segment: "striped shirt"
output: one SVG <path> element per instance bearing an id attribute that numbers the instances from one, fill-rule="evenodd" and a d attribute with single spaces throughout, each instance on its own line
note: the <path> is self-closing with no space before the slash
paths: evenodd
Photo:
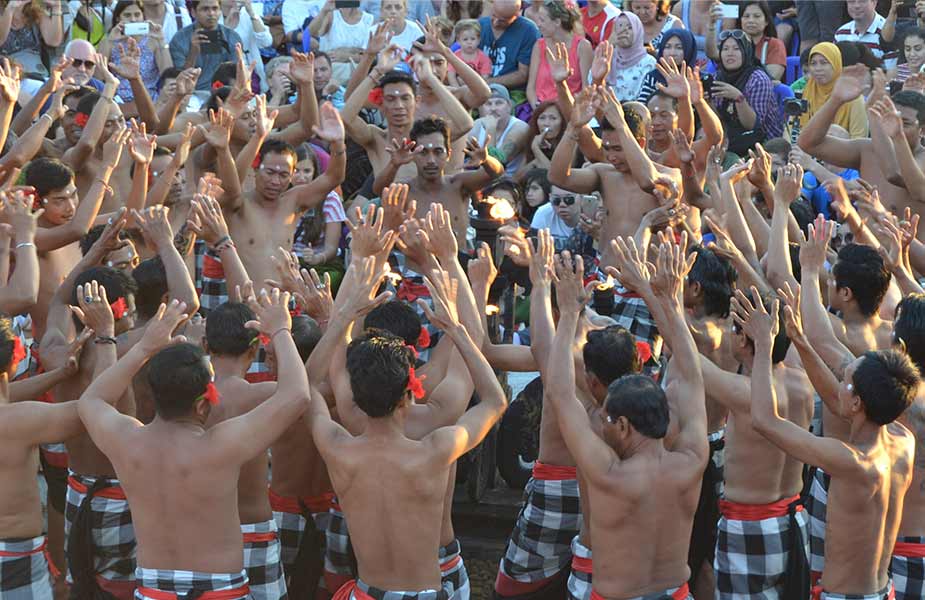
<path id="1" fill-rule="evenodd" d="M 859 42 L 870 48 L 874 55 L 884 61 L 884 67 L 887 69 L 895 68 L 898 56 L 896 52 L 891 50 L 885 51 L 882 45 L 881 32 L 885 22 L 885 18 L 879 14 L 875 14 L 874 19 L 865 32 L 858 32 L 856 28 L 856 22 L 853 20 L 841 26 L 835 33 L 835 42 L 846 41 Z"/>

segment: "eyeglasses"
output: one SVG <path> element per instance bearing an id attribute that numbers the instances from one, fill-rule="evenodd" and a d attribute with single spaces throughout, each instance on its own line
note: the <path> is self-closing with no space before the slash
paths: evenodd
<path id="1" fill-rule="evenodd" d="M 719 41 L 721 42 L 727 39 L 732 38 L 738 40 L 746 39 L 747 35 L 743 30 L 737 29 L 732 30 L 725 30 L 719 33 Z"/>
<path id="2" fill-rule="evenodd" d="M 78 68 L 84 67 L 88 70 L 92 70 L 95 69 L 95 62 L 91 60 L 72 59 L 72 63 L 73 67 Z"/>
<path id="3" fill-rule="evenodd" d="M 566 195 L 568 196 L 554 197 L 550 200 L 553 206 L 558 206 L 561 204 L 565 204 L 565 206 L 570 206 L 574 205 L 576 200 L 575 196 L 571 195 Z"/>

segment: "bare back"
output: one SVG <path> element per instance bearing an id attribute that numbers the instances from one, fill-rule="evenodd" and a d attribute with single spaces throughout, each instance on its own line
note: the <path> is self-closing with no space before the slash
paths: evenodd
<path id="1" fill-rule="evenodd" d="M 320 495 L 331 491 L 332 487 L 326 466 L 319 453 L 310 434 L 307 423 L 301 419 L 290 427 L 270 448 L 273 466 L 271 487 L 278 495 L 301 498 Z"/>
<path id="2" fill-rule="evenodd" d="M 29 311 L 32 319 L 32 330 L 34 339 L 41 340 L 45 332 L 47 316 L 52 299 L 60 286 L 74 267 L 82 257 L 78 241 L 47 252 L 39 252 L 39 290 L 36 305 Z"/>
<path id="3" fill-rule="evenodd" d="M 915 401 L 900 418 L 901 422 L 910 429 L 916 440 L 913 478 L 904 500 L 902 520 L 898 534 L 900 537 L 909 536 L 925 536 L 925 398 L 921 389 Z"/>
<path id="4" fill-rule="evenodd" d="M 24 444 L 21 439 L 0 439 L 0 481 L 4 481 L 0 488 L 0 539 L 34 538 L 42 534 L 44 527 L 41 502 L 36 477 L 39 464 L 37 447 Z M 0 406 L 0 420 L 10 419 L 13 406 Z"/>

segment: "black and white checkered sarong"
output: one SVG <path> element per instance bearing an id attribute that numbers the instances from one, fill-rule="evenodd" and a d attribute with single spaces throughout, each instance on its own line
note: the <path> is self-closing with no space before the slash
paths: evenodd
<path id="1" fill-rule="evenodd" d="M 894 585 L 897 600 L 913 600 L 925 598 L 925 558 L 904 556 L 898 554 L 902 551 L 898 546 L 894 551 L 891 562 L 890 571 Z M 913 544 L 925 547 L 925 537 L 906 536 L 897 538 L 896 544 Z"/>
<path id="2" fill-rule="evenodd" d="M 244 564 L 250 586 L 251 596 L 256 600 L 279 600 L 287 598 L 286 584 L 281 561 L 280 543 L 275 520 L 271 519 L 265 522 L 252 524 L 242 524 L 241 529 L 244 539 Z"/>
<path id="3" fill-rule="evenodd" d="M 592 589 L 592 573 L 590 569 L 592 558 L 592 550 L 583 545 L 580 541 L 580 535 L 576 535 L 572 542 L 572 552 L 573 556 L 571 572 L 568 579 L 567 586 L 568 595 L 567 600 L 590 600 Z"/>
<path id="4" fill-rule="evenodd" d="M 0 598 L 7 600 L 52 600 L 53 596 L 49 573 L 49 567 L 45 554 L 46 540 L 44 535 L 30 539 L 16 540 L 0 540 Z"/>
<path id="5" fill-rule="evenodd" d="M 185 596 L 190 592 L 200 593 L 218 591 L 241 590 L 240 596 L 236 596 L 235 600 L 248 599 L 252 598 L 248 590 L 248 581 L 246 571 L 237 573 L 223 574 L 205 573 L 190 571 L 150 569 L 138 567 L 135 574 L 138 584 L 135 593 L 135 600 L 158 600 L 145 593 L 158 592 L 164 592 L 176 594 L 179 598 Z"/>
<path id="6" fill-rule="evenodd" d="M 358 579 L 347 583 L 333 595 L 332 600 L 357 600 L 356 590 L 375 600 L 450 600 L 452 592 L 451 585 L 445 581 L 441 590 L 406 591 L 389 591 L 369 586 Z"/>
<path id="7" fill-rule="evenodd" d="M 438 557 L 444 589 L 451 585 L 452 590 L 450 600 L 470 600 L 470 584 L 467 570 L 461 554 L 461 547 L 458 539 L 454 539 L 452 542 L 440 548 Z"/>
<path id="8" fill-rule="evenodd" d="M 809 518 L 810 555 L 810 570 L 815 573 L 822 573 L 824 569 L 824 553 L 826 526 L 827 498 L 831 477 L 820 469 L 814 467 L 813 479 L 810 488 L 809 497 L 806 503 L 806 508 Z"/>

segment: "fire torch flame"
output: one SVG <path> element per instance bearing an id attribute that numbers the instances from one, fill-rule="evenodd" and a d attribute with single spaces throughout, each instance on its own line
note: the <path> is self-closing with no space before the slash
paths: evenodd
<path id="1" fill-rule="evenodd" d="M 486 308 L 486 315 L 489 316 L 495 315 L 500 313 L 500 308 L 496 305 L 487 305 Z"/>
<path id="2" fill-rule="evenodd" d="M 614 280 L 612 275 L 608 274 L 606 281 L 597 284 L 596 289 L 600 291 L 608 290 L 614 288 Z"/>
<path id="3" fill-rule="evenodd" d="M 506 199 L 489 196 L 483 200 L 490 205 L 489 216 L 493 219 L 503 221 L 513 218 L 516 213 L 513 207 Z"/>

